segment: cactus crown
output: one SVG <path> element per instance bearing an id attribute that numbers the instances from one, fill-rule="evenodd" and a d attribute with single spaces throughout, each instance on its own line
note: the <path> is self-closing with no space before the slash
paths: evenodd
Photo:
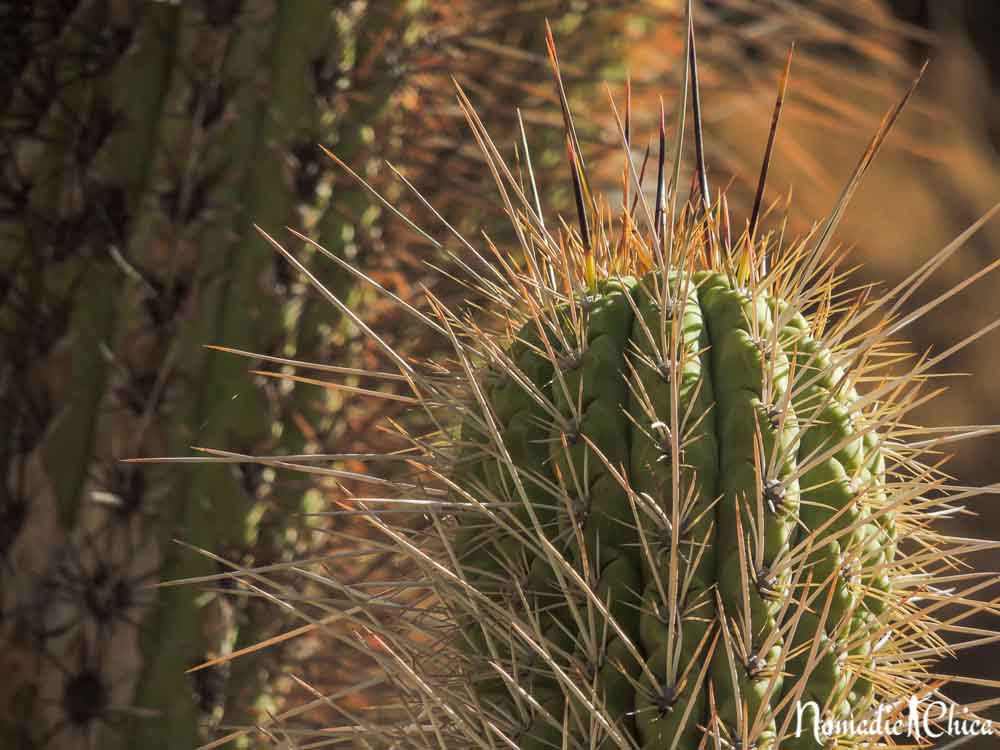
<path id="1" fill-rule="evenodd" d="M 579 223 L 577 230 L 545 220 L 524 144 L 522 171 L 508 166 L 461 89 L 458 98 L 520 243 L 515 254 L 491 245 L 484 252 L 446 225 L 464 249 L 455 259 L 485 315 L 463 315 L 428 292 L 424 308 L 393 299 L 453 349 L 451 359 L 428 368 L 397 353 L 274 239 L 264 236 L 340 310 L 382 347 L 399 372 L 385 375 L 387 388 L 361 395 L 407 400 L 433 427 L 407 437 L 411 450 L 372 460 L 372 474 L 360 477 L 317 463 L 308 472 L 360 481 L 374 491 L 341 504 L 374 526 L 374 541 L 358 554 L 392 553 L 410 573 L 377 589 L 307 572 L 334 593 L 339 603 L 305 629 L 349 622 L 353 635 L 340 638 L 375 664 L 357 690 L 380 686 L 391 698 L 375 710 L 352 711 L 329 698 L 345 721 L 315 738 L 348 738 L 368 747 L 515 748 L 787 748 L 853 745 L 850 737 L 818 742 L 810 731 L 796 737 L 796 707 L 811 700 L 822 718 L 866 718 L 879 706 L 939 694 L 945 680 L 932 663 L 964 644 L 945 645 L 944 635 L 961 631 L 973 646 L 994 634 L 958 624 L 996 604 L 973 599 L 992 579 L 959 566 L 957 558 L 988 543 L 940 535 L 934 520 L 958 512 L 979 489 L 951 486 L 935 461 L 939 445 L 971 435 L 969 428 L 921 431 L 905 421 L 930 370 L 956 349 L 915 361 L 903 375 L 889 373 L 901 361 L 894 336 L 957 289 L 910 313 L 903 304 L 961 242 L 943 249 L 902 284 L 880 296 L 848 292 L 831 236 L 849 198 L 909 94 L 887 115 L 826 222 L 797 242 L 757 232 L 768 160 L 788 72 L 783 77 L 755 204 L 743 231 L 732 226 L 724 196 L 712 197 L 702 149 L 694 35 L 688 28 L 688 80 L 671 157 L 662 120 L 652 206 L 642 190 L 646 169 L 632 160 L 630 102 L 617 122 L 625 156 L 620 212 L 591 190 L 550 38 Z M 681 200 L 680 163 L 687 99 L 692 104 L 696 163 L 693 197 Z M 299 458 L 254 459 L 278 468 L 304 469 Z M 256 587 L 272 585 L 267 573 L 251 573 Z"/>

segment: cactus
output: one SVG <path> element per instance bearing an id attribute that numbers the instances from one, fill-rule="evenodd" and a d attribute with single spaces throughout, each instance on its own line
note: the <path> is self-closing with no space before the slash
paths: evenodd
<path id="1" fill-rule="evenodd" d="M 184 669 L 243 639 L 254 643 L 272 612 L 199 601 L 192 589 L 149 590 L 156 578 L 212 573 L 213 563 L 181 549 L 172 540 L 223 545 L 261 563 L 280 556 L 302 494 L 213 466 L 182 474 L 156 474 L 120 463 L 121 457 L 183 450 L 196 434 L 239 437 L 260 450 L 277 410 L 247 383 L 233 389 L 232 360 L 203 349 L 206 339 L 288 354 L 296 337 L 308 348 L 332 316 L 320 309 L 294 326 L 285 319 L 299 290 L 272 281 L 278 270 L 269 252 L 243 253 L 241 241 L 253 233 L 251 217 L 281 223 L 319 209 L 317 185 L 326 177 L 286 158 L 291 147 L 330 136 L 323 77 L 346 61 L 343 47 L 405 31 L 410 16 L 366 17 L 364 34 L 340 18 L 346 11 L 324 3 L 200 2 L 185 4 L 91 1 L 17 8 L 24 56 L 6 65 L 0 144 L 7 166 L 3 188 L 4 256 L 11 272 L 3 286 L 3 448 L 2 634 L 6 650 L 30 653 L 31 665 L 16 668 L 0 702 L 0 745 L 15 741 L 49 747 L 195 746 L 206 724 L 218 720 L 228 696 L 231 720 L 248 706 L 262 685 L 257 676 L 227 675 L 184 675 Z M 385 89 L 366 99 L 370 120 L 399 84 L 387 77 Z M 289 427 L 271 443 L 287 451 L 301 450 L 303 436 Z M 101 700 L 68 699 L 77 673 L 89 675 L 90 695 Z M 364 225 L 353 215 L 325 220 L 322 232 Z M 303 400 L 292 406 L 304 424 L 315 416 L 317 404 Z M 253 308 L 268 325 L 243 325 Z"/>
<path id="2" fill-rule="evenodd" d="M 154 474 L 118 462 L 121 456 L 184 450 L 193 441 L 241 440 L 248 449 L 296 452 L 340 419 L 302 387 L 280 405 L 234 375 L 237 362 L 201 348 L 212 340 L 287 356 L 322 355 L 339 316 L 284 282 L 264 244 L 244 249 L 254 219 L 271 225 L 304 216 L 336 254 L 363 242 L 374 215 L 365 205 L 366 189 L 331 177 L 315 142 L 332 142 L 351 160 L 363 160 L 369 134 L 355 123 L 378 124 L 390 102 L 423 98 L 420 74 L 463 38 L 406 56 L 414 19 L 426 16 L 425 29 L 447 28 L 420 4 L 201 0 L 185 4 L 89 1 L 15 6 L 2 12 L 15 34 L 0 70 L 0 146 L 6 165 L 0 195 L 6 276 L 0 286 L 4 357 L 0 373 L 5 481 L 0 493 L 1 639 L 17 665 L 0 700 L 0 745 L 14 737 L 47 746 L 195 745 L 200 732 L 226 714 L 228 721 L 244 721 L 262 671 L 186 676 L 183 668 L 258 639 L 274 615 L 259 607 L 199 600 L 191 589 L 144 590 L 150 580 L 212 573 L 214 563 L 171 544 L 178 537 L 262 564 L 288 556 L 301 492 L 212 465 L 181 473 Z M 78 667 L 90 670 L 102 699 L 80 705 L 64 696 Z M 323 280 L 346 295 L 355 283 L 349 272 L 334 267 Z M 486 69 L 481 56 L 468 56 L 470 72 L 504 73 L 509 64 Z M 118 612 L 105 612 L 107 590 L 120 591 Z"/>
<path id="3" fill-rule="evenodd" d="M 0 717 L 26 745 L 159 746 L 195 743 L 198 720 L 237 722 L 258 687 L 257 671 L 231 673 L 222 697 L 207 680 L 184 678 L 181 668 L 219 650 L 244 647 L 262 634 L 256 608 L 204 607 L 188 589 L 142 590 L 150 579 L 211 573 L 213 565 L 169 544 L 174 536 L 264 565 L 288 555 L 288 518 L 301 496 L 246 471 L 243 486 L 221 466 L 151 476 L 117 462 L 120 456 L 229 440 L 296 453 L 312 442 L 299 428 L 316 419 L 319 405 L 307 388 L 298 387 L 279 413 L 238 377 L 239 367 L 198 345 L 213 341 L 297 357 L 322 347 L 324 330 L 344 314 L 307 299 L 293 324 L 299 291 L 272 281 L 271 258 L 243 245 L 252 220 L 271 226 L 318 207 L 308 157 L 317 138 L 335 141 L 339 156 L 357 163 L 365 158 L 367 134 L 355 124 L 373 122 L 392 100 L 395 132 L 419 132 L 427 107 L 413 104 L 442 93 L 439 56 L 465 64 L 469 83 L 481 91 L 519 88 L 529 62 L 516 47 L 531 46 L 519 26 L 549 12 L 535 3 L 484 14 L 491 5 L 347 3 L 332 9 L 322 3 L 198 2 L 177 6 L 100 0 L 15 10 L 19 25 L 45 34 L 29 56 L 19 47 L 5 68 L 3 150 L 11 167 L 2 197 L 12 281 L 2 287 L 10 346 L 3 371 L 5 450 L 8 481 L 0 506 L 4 641 L 20 665 L 20 651 L 41 653 L 42 675 L 32 666 L 15 669 L 14 685 L 30 684 L 5 705 Z M 314 223 L 320 238 L 336 257 L 349 257 L 355 229 L 363 225 L 365 186 L 347 187 L 337 179 L 330 205 Z M 444 137 L 433 139 L 423 160 L 436 166 L 464 161 L 466 155 Z M 328 266 L 320 278 L 337 295 L 353 294 L 355 277 L 340 266 Z M 411 12 L 445 42 L 412 45 Z M 497 50 L 501 38 L 504 64 L 485 67 L 469 50 Z M 573 60 L 586 71 L 601 47 L 585 40 Z M 206 613 L 221 609 L 222 627 L 207 635 Z M 436 171 L 411 177 L 424 189 L 439 180 Z M 269 420 L 280 435 L 273 440 L 255 439 Z M 131 706 L 141 709 L 139 720 L 122 723 Z M 466 223 L 477 218 L 463 203 L 458 209 Z M 298 163 L 281 157 L 291 147 Z"/>
<path id="4" fill-rule="evenodd" d="M 889 705 L 903 711 L 911 697 L 942 699 L 941 686 L 963 679 L 939 674 L 934 662 L 954 651 L 996 641 L 993 631 L 959 624 L 976 613 L 996 614 L 996 601 L 973 598 L 995 580 L 987 573 L 959 568 L 962 556 L 992 543 L 944 535 L 934 528 L 940 517 L 957 514 L 980 489 L 949 485 L 935 456 L 940 445 L 997 428 L 920 428 L 905 422 L 931 369 L 989 328 L 900 372 L 897 334 L 968 285 L 961 285 L 910 313 L 906 301 L 992 212 L 886 294 L 852 293 L 831 238 L 848 201 L 913 89 L 887 114 L 826 221 L 795 243 L 761 227 L 763 190 L 789 69 L 786 65 L 754 204 L 743 230 L 735 234 L 723 194 L 712 196 L 705 164 L 694 35 L 689 25 L 678 133 L 683 135 L 688 97 L 693 111 L 694 189 L 681 200 L 681 136 L 669 156 L 662 119 L 654 201 L 648 201 L 630 151 L 631 111 L 616 122 L 626 156 L 620 213 L 591 188 L 550 35 L 549 48 L 560 93 L 578 230 L 542 217 L 529 169 L 507 166 L 462 89 L 458 97 L 520 243 L 514 252 L 491 244 L 479 249 L 446 225 L 470 255 L 457 261 L 480 316 L 450 307 L 428 290 L 424 306 L 392 300 L 453 349 L 447 361 L 419 362 L 397 352 L 271 235 L 266 239 L 338 309 L 374 340 L 399 369 L 363 395 L 412 403 L 407 451 L 368 457 L 372 473 L 361 476 L 323 465 L 338 456 L 316 456 L 305 471 L 368 488 L 345 495 L 333 512 L 363 517 L 373 527 L 373 541 L 358 555 L 391 554 L 409 573 L 379 584 L 343 581 L 326 570 L 304 574 L 330 592 L 288 637 L 337 624 L 336 637 L 372 660 L 356 690 L 382 683 L 392 699 L 364 711 L 321 697 L 340 714 L 337 726 L 316 731 L 314 739 L 353 736 L 363 747 L 639 748 L 647 749 L 853 747 L 852 738 L 816 739 L 801 715 L 827 721 L 868 720 Z M 238 572 L 235 578 L 282 594 L 275 570 Z M 301 470 L 310 457 L 256 459 L 275 468 Z M 220 460 L 255 460 L 227 453 Z"/>

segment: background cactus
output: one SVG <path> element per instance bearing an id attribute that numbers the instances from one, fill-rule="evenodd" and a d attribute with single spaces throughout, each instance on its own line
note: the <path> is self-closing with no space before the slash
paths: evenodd
<path id="1" fill-rule="evenodd" d="M 322 428 L 311 400 L 277 403 L 249 382 L 232 391 L 233 361 L 202 349 L 209 339 L 290 355 L 303 348 L 319 354 L 318 332 L 337 322 L 323 310 L 297 315 L 297 290 L 285 283 L 268 252 L 242 252 L 251 214 L 280 222 L 307 222 L 328 238 L 363 232 L 373 218 L 343 212 L 351 192 L 330 201 L 318 195 L 330 186 L 310 155 L 317 140 L 331 140 L 335 89 L 350 95 L 376 76 L 361 112 L 372 123 L 400 82 L 372 60 L 371 48 L 406 32 L 411 17 L 356 5 L 349 9 L 311 2 L 289 6 L 268 2 L 184 4 L 82 2 L 22 5 L 12 21 L 23 56 L 11 55 L 2 130 L 5 171 L 4 255 L 12 272 L 4 289 L 5 492 L 3 637 L 16 666 L 2 704 L 6 740 L 23 746 L 195 746 L 205 724 L 224 715 L 245 717 L 260 686 L 261 668 L 227 679 L 223 673 L 185 677 L 184 668 L 262 634 L 273 613 L 175 588 L 158 595 L 145 587 L 159 578 L 214 572 L 215 564 L 172 545 L 173 538 L 221 546 L 228 554 L 261 563 L 289 554 L 303 492 L 268 481 L 257 472 L 208 467 L 181 476 L 122 465 L 125 456 L 183 450 L 200 435 L 262 449 L 298 450 Z M 336 271 L 325 280 L 344 294 L 350 281 Z M 266 428 L 274 421 L 286 426 L 277 436 Z"/>

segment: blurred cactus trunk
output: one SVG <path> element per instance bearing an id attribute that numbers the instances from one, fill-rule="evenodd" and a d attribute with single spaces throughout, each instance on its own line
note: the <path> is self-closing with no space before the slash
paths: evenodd
<path id="1" fill-rule="evenodd" d="M 415 185 L 435 199 L 440 169 L 462 171 L 475 186 L 474 168 L 450 137 L 462 124 L 457 109 L 443 122 L 433 116 L 453 97 L 452 73 L 494 93 L 521 88 L 542 60 L 542 7 L 530 2 L 497 8 L 488 3 L 278 2 L 274 0 L 205 0 L 179 4 L 126 0 L 69 0 L 11 7 L 4 20 L 16 32 L 2 62 L 0 141 L 5 169 L 0 200 L 5 271 L 2 298 L 3 487 L 0 530 L 3 666 L 11 678 L 0 690 L 0 744 L 29 747 L 195 747 L 220 724 L 254 723 L 250 711 L 274 709 L 261 689 L 281 651 L 185 674 L 186 670 L 281 631 L 271 603 L 233 594 L 232 581 L 152 589 L 153 582 L 196 578 L 292 560 L 311 544 L 302 512 L 310 503 L 308 483 L 284 483 L 253 465 L 152 466 L 123 463 L 126 458 L 190 454 L 192 446 L 222 447 L 243 454 L 289 454 L 373 441 L 360 426 L 378 421 L 378 405 L 346 427 L 334 396 L 247 373 L 282 366 L 204 349 L 213 343 L 276 357 L 329 361 L 358 338 L 258 237 L 254 226 L 305 228 L 333 253 L 360 267 L 371 260 L 406 285 L 420 262 L 409 252 L 369 254 L 395 240 L 383 230 L 367 189 L 340 171 L 316 147 L 324 143 L 384 189 L 392 172 L 367 159 L 368 150 L 410 157 Z M 351 274 L 326 260 L 313 264 L 324 286 L 356 305 L 365 299 Z M 476 190 L 443 196 L 474 224 Z M 586 56 L 600 57 L 600 45 L 585 42 Z M 415 142 L 435 142 L 430 151 L 415 153 Z M 307 263 L 315 250 L 304 245 L 296 250 Z M 564 2 L 554 0 L 547 9 L 560 16 Z M 424 210 L 411 195 L 406 210 Z"/>
<path id="2" fill-rule="evenodd" d="M 323 440 L 336 415 L 319 416 L 321 400 L 310 392 L 278 403 L 270 386 L 247 377 L 247 360 L 203 349 L 208 342 L 289 358 L 304 348 L 319 357 L 335 316 L 302 300 L 302 287 L 290 280 L 253 227 L 312 226 L 331 248 L 360 231 L 360 186 L 331 196 L 327 166 L 315 144 L 334 141 L 354 160 L 363 144 L 355 130 L 338 131 L 343 98 L 355 109 L 343 123 L 375 122 L 397 80 L 377 65 L 408 25 L 407 9 L 390 4 L 208 0 L 192 3 L 84 0 L 26 7 L 15 16 L 19 43 L 5 61 L 2 135 L 5 166 L 2 249 L 7 280 L 3 289 L 3 433 L 2 634 L 13 682 L 0 693 L 5 740 L 31 747 L 194 747 L 204 741 L 205 723 L 221 720 L 227 704 L 251 708 L 261 671 L 227 675 L 223 668 L 187 675 L 184 670 L 258 639 L 274 613 L 184 587 L 149 590 L 150 582 L 216 574 L 223 566 L 172 541 L 176 539 L 250 566 L 285 558 L 296 540 L 304 490 L 234 466 L 152 467 L 121 463 L 121 458 L 188 453 L 194 444 L 251 452 L 297 453 Z M 327 274 L 324 281 L 346 294 L 350 277 Z"/>

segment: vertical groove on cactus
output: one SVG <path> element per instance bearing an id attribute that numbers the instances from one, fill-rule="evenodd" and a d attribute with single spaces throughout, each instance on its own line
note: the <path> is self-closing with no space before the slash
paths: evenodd
<path id="1" fill-rule="evenodd" d="M 73 406 L 49 438 L 46 458 L 59 500 L 60 518 L 64 529 L 73 528 L 81 503 L 81 495 L 94 448 L 96 423 L 108 377 L 109 364 L 105 351 L 114 351 L 120 317 L 119 300 L 124 280 L 120 270 L 107 258 L 91 266 L 89 273 L 80 281 L 77 296 L 78 311 L 73 316 L 81 330 L 74 337 L 73 365 L 75 394 L 70 401 Z M 101 181 L 119 191 L 125 216 L 135 216 L 146 191 L 153 161 L 163 105 L 170 82 L 179 10 L 163 6 L 150 12 L 144 39 L 136 41 L 138 54 L 129 56 L 129 66 L 122 68 L 122 77 L 106 83 L 109 105 L 125 123 L 115 140 L 115 147 L 130 155 L 102 171 Z M 128 227 L 116 225 L 119 217 L 112 215 L 117 206 L 105 205 L 98 219 L 111 225 L 110 242 L 124 242 Z M 78 186 L 61 185 L 65 198 L 71 199 Z M 141 70 L 140 85 L 128 79 Z M 94 9 L 101 9 L 104 4 L 96 3 Z"/>

